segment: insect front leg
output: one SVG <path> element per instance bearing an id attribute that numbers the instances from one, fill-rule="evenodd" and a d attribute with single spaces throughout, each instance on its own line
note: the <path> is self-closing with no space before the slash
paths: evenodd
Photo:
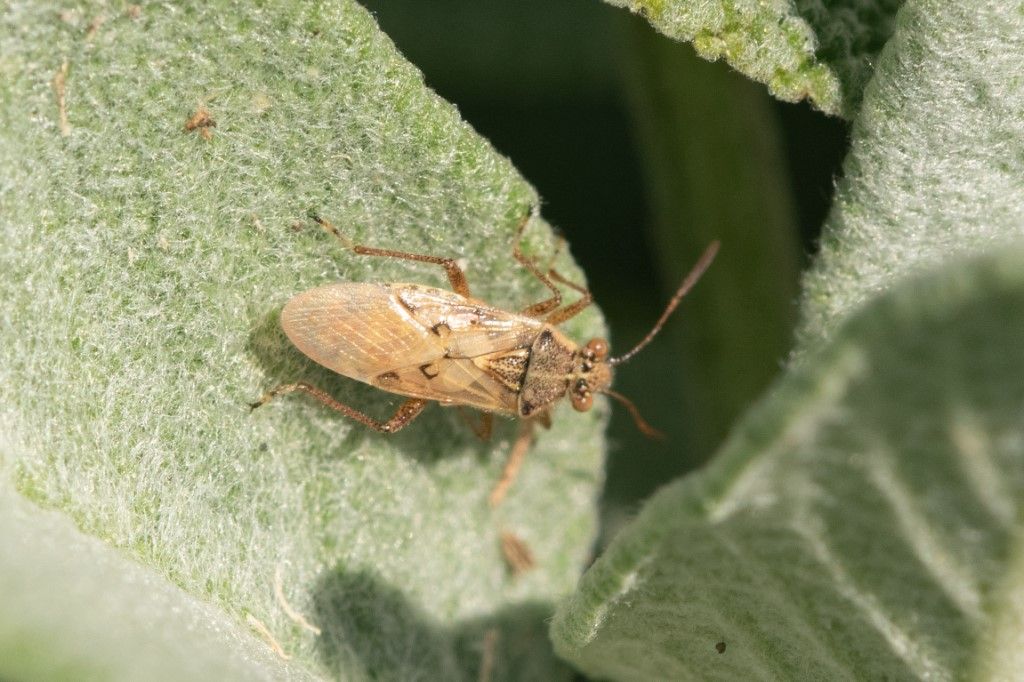
<path id="1" fill-rule="evenodd" d="M 470 289 L 465 274 L 454 259 L 443 257 L 406 252 L 365 246 L 352 243 L 330 222 L 316 215 L 311 215 L 312 219 L 354 252 L 361 255 L 380 256 L 435 264 L 444 268 L 452 288 L 456 293 L 467 298 L 471 297 Z"/>
<path id="2" fill-rule="evenodd" d="M 553 293 L 551 297 L 534 304 L 521 311 L 524 315 L 535 317 L 546 317 L 544 321 L 557 325 L 577 315 L 592 303 L 592 294 L 585 288 L 567 279 L 558 272 L 552 266 L 565 243 L 565 238 L 561 236 L 547 266 L 546 273 L 521 252 L 522 235 L 532 215 L 532 210 L 520 223 L 517 233 L 513 254 L 517 261 L 525 267 Z M 582 294 L 582 298 L 558 311 L 562 301 L 562 295 L 555 282 L 561 283 Z"/>
<path id="3" fill-rule="evenodd" d="M 326 406 L 347 416 L 381 433 L 394 433 L 409 425 L 422 411 L 429 401 L 416 398 L 408 399 L 402 404 L 391 418 L 383 422 L 377 420 L 361 412 L 338 401 L 322 390 L 304 382 L 280 385 L 266 393 L 256 402 L 249 405 L 253 411 L 278 396 L 298 391 L 308 394 Z"/>
<path id="4" fill-rule="evenodd" d="M 590 291 L 583 287 L 575 283 L 568 280 L 554 269 L 549 269 L 549 276 L 553 279 L 565 285 L 582 294 L 581 298 L 561 309 L 553 312 L 544 320 L 550 324 L 557 325 L 575 316 L 591 305 L 593 301 L 593 297 Z"/>
<path id="5" fill-rule="evenodd" d="M 552 292 L 551 297 L 529 306 L 523 310 L 522 314 L 532 317 L 540 317 L 561 305 L 561 292 L 555 283 L 537 266 L 535 262 L 522 253 L 521 244 L 525 229 L 533 215 L 532 207 L 521 221 L 518 227 L 513 247 L 513 256 L 520 264 L 528 270 L 546 287 Z"/>
<path id="6" fill-rule="evenodd" d="M 500 479 L 495 484 L 488 497 L 489 504 L 493 508 L 497 507 L 504 499 L 509 489 L 517 477 L 526 455 L 532 442 L 534 424 L 533 420 L 524 420 L 521 424 L 519 433 L 511 449 Z"/>

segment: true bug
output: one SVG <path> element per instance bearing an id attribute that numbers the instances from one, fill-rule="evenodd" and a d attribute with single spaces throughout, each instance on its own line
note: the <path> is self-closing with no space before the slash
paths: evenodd
<path id="1" fill-rule="evenodd" d="M 276 396 L 301 390 L 332 409 L 382 433 L 398 432 L 418 416 L 429 402 L 476 408 L 485 414 L 480 427 L 473 430 L 482 438 L 489 437 L 494 413 L 522 418 L 525 424 L 511 451 L 503 473 L 488 499 L 497 506 L 513 481 L 530 443 L 534 422 L 549 424 L 549 410 L 566 395 L 577 412 L 591 409 L 594 393 L 603 393 L 623 402 L 644 434 L 659 435 L 642 418 L 629 400 L 610 389 L 613 367 L 629 359 L 647 345 L 711 263 L 720 245 L 713 241 L 687 275 L 652 329 L 633 349 L 620 357 L 609 357 L 607 341 L 594 338 L 581 348 L 556 328 L 592 303 L 590 291 L 565 279 L 552 268 L 544 270 L 520 251 L 521 236 L 533 214 L 530 210 L 519 225 L 513 247 L 513 257 L 550 290 L 552 296 L 515 313 L 496 308 L 472 297 L 464 272 L 453 259 L 351 244 L 330 222 L 312 214 L 314 220 L 357 254 L 388 257 L 435 264 L 444 268 L 453 291 L 407 283 L 333 283 L 303 292 L 288 300 L 281 313 L 281 324 L 288 338 L 305 356 L 338 373 L 408 398 L 388 421 L 379 421 L 335 399 L 322 390 L 304 382 L 279 385 L 250 405 L 254 410 Z M 581 298 L 563 307 L 558 282 L 578 292 Z"/>

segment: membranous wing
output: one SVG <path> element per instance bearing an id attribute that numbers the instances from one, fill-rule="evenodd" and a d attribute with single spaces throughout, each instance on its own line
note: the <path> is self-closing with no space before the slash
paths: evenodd
<path id="1" fill-rule="evenodd" d="M 527 365 L 530 345 L 544 325 L 535 319 L 503 311 L 449 291 L 412 284 L 337 283 L 310 290 L 291 298 L 282 311 L 282 328 L 298 349 L 316 362 L 336 372 L 395 393 L 498 412 L 515 412 L 519 388 Z"/>

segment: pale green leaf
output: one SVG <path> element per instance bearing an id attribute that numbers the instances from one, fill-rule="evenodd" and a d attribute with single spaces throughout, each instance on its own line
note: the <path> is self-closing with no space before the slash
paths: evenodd
<path id="1" fill-rule="evenodd" d="M 1018 600 L 1007 597 L 1024 588 L 1024 556 L 1019 523 L 1024 497 L 1024 356 L 1019 352 L 1024 326 L 1024 249 L 907 283 L 848 321 L 826 348 L 805 359 L 745 421 L 708 468 L 659 492 L 584 577 L 578 593 L 558 611 L 552 630 L 558 651 L 590 675 L 620 680 L 797 679 L 1006 679 L 1018 661 L 1024 620 Z"/>
<path id="2" fill-rule="evenodd" d="M 143 568 L 103 542 L 78 532 L 70 521 L 58 513 L 39 510 L 4 484 L 0 489 L 0 591 L 4 605 L 0 612 L 0 680 L 168 680 L 201 679 L 233 680 L 312 679 L 300 667 L 285 663 L 253 634 L 246 634 L 221 610 L 182 591 L 151 569 Z"/>
<path id="3" fill-rule="evenodd" d="M 991 249 L 1000 242 L 1015 241 L 1024 235 L 1024 75 L 1020 65 L 1024 47 L 1024 2 L 947 3 L 936 0 L 910 2 L 900 15 L 896 34 L 879 63 L 878 70 L 853 129 L 854 141 L 822 239 L 821 253 L 804 284 L 801 346 L 811 346 L 828 337 L 837 320 L 912 272 L 932 268 L 959 254 Z"/>
<path id="4" fill-rule="evenodd" d="M 816 0 L 605 0 L 612 4 L 626 7 L 648 18 L 659 31 L 675 39 L 692 42 L 698 53 L 707 59 L 723 58 L 740 72 L 755 80 L 767 84 L 774 96 L 786 101 L 809 100 L 822 111 L 851 118 L 855 113 L 879 52 L 891 34 L 893 18 L 905 0 L 841 0 L 837 2 Z"/>
<path id="5" fill-rule="evenodd" d="M 250 4 L 216 0 L 123 7 L 106 4 L 9 3 L 0 14 L 0 348 L 0 470 L 25 497 L 67 516 L 85 533 L 100 538 L 217 610 L 252 647 L 247 614 L 264 623 L 301 671 L 346 679 L 474 679 L 492 647 L 492 679 L 565 677 L 567 669 L 553 659 L 544 629 L 554 601 L 570 589 L 586 559 L 595 528 L 595 493 L 601 470 L 603 407 L 586 416 L 559 408 L 553 429 L 542 433 L 505 505 L 493 512 L 485 502 L 517 427 L 501 420 L 491 443 L 478 443 L 456 412 L 433 407 L 398 436 L 383 437 L 298 396 L 286 397 L 250 414 L 247 404 L 276 383 L 305 379 L 378 418 L 394 410 L 400 399 L 321 370 L 291 347 L 277 325 L 278 310 L 292 294 L 335 280 L 411 281 L 447 286 L 439 267 L 353 256 L 311 222 L 306 213 L 317 210 L 358 242 L 463 259 L 476 296 L 515 310 L 546 294 L 510 257 L 514 229 L 537 196 L 512 167 L 427 88 L 363 9 L 351 1 Z M 538 567 L 513 580 L 499 550 L 499 534 L 507 528 L 530 545 Z M 324 631 L 318 637 L 291 620 L 272 590 L 279 569 L 288 601 Z M 527 232 L 527 249 L 544 257 L 555 241 L 538 219 Z M 576 339 L 602 332 L 597 312 L 591 311 L 566 326 Z M 185 122 L 204 107 L 217 126 L 186 132 Z M 117 603 L 120 577 L 113 574 L 97 596 Z M 68 587 L 56 573 L 48 598 L 59 602 Z M 124 660 L 149 654 L 125 644 Z M 559 268 L 580 277 L 565 254 Z"/>
<path id="6" fill-rule="evenodd" d="M 1024 131 L 1015 112 L 1024 111 L 1024 81 L 1018 63 L 1024 48 L 1024 7 L 1019 3 L 948 4 L 937 0 L 911 0 L 900 14 L 894 38 L 882 55 L 855 126 L 853 145 L 819 262 L 806 285 L 801 353 L 774 390 L 739 424 L 710 467 L 661 491 L 585 576 L 577 593 L 559 611 L 552 629 L 558 651 L 591 675 L 616 679 L 1014 679 L 1019 676 L 1024 620 L 1017 595 L 1022 588 L 1021 510 L 1024 499 L 1024 354 L 1024 248 L 1020 238 L 1024 220 Z"/>

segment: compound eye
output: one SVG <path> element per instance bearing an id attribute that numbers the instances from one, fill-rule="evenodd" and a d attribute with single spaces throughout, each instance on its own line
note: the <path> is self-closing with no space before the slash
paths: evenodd
<path id="1" fill-rule="evenodd" d="M 596 338 L 590 340 L 587 344 L 587 348 L 594 356 L 598 360 L 604 359 L 608 353 L 608 343 L 603 339 Z"/>
<path id="2" fill-rule="evenodd" d="M 591 394 L 587 393 L 587 394 L 573 396 L 572 403 L 575 410 L 582 412 L 588 411 L 592 406 L 593 402 L 593 398 Z"/>
<path id="3" fill-rule="evenodd" d="M 572 404 L 575 410 L 582 412 L 591 409 L 593 402 L 593 397 L 586 382 L 580 380 L 577 384 L 571 398 Z"/>

